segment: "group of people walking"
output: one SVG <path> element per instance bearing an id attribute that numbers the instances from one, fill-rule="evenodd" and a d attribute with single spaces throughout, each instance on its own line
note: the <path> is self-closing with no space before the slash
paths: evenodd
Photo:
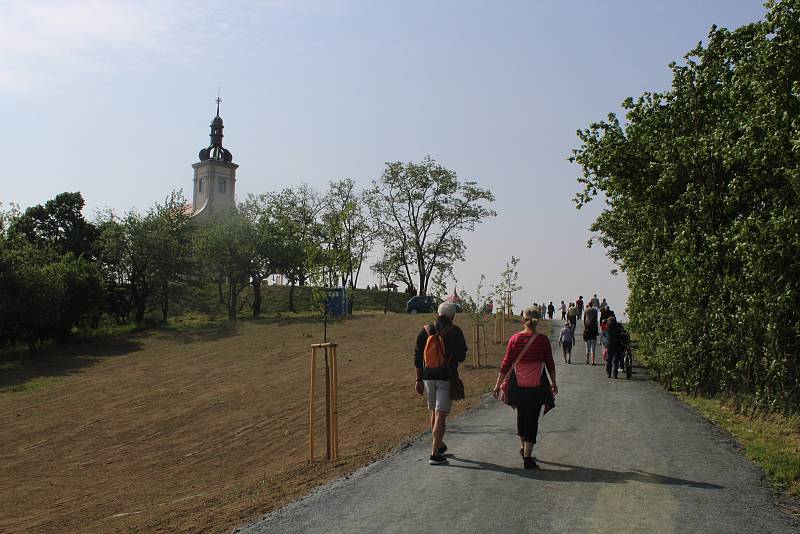
<path id="1" fill-rule="evenodd" d="M 552 317 L 556 310 L 551 301 L 548 306 L 538 305 L 525 309 L 522 314 L 522 330 L 510 337 L 493 390 L 493 395 L 516 408 L 517 430 L 524 469 L 539 469 L 532 452 L 537 436 L 539 419 L 544 407 L 544 414 L 555 405 L 555 396 L 558 392 L 555 363 L 548 337 L 535 331 L 540 317 Z M 425 396 L 431 415 L 432 442 L 429 463 L 433 465 L 447 464 L 447 446 L 444 441 L 446 421 L 454 399 L 463 398 L 463 385 L 458 376 L 458 365 L 465 360 L 468 348 L 463 332 L 453 321 L 458 307 L 446 301 L 438 307 L 436 322 L 423 327 L 417 337 L 414 355 L 415 374 L 415 392 Z M 600 301 L 595 294 L 584 307 L 582 296 L 568 306 L 562 300 L 560 310 L 565 323 L 560 333 L 558 342 L 562 349 L 565 363 L 571 364 L 571 351 L 575 344 L 575 332 L 578 316 L 583 319 L 583 336 L 586 346 L 586 364 L 595 365 L 597 338 L 606 353 L 606 369 L 608 377 L 616 378 L 623 365 L 624 341 L 625 333 L 605 299 Z"/>
<path id="2" fill-rule="evenodd" d="M 554 396 L 558 392 L 555 363 L 548 337 L 535 331 L 541 312 L 540 307 L 524 309 L 522 316 L 523 329 L 510 337 L 493 392 L 499 398 L 504 390 L 504 400 L 516 408 L 517 416 L 517 430 L 520 446 L 519 452 L 525 469 L 538 469 L 532 453 L 538 431 L 538 422 L 543 406 L 546 411 L 554 406 Z M 443 439 L 446 428 L 446 419 L 451 409 L 454 388 L 461 382 L 458 376 L 458 363 L 465 361 L 467 346 L 462 330 L 452 322 L 457 308 L 450 303 L 445 302 L 439 306 L 435 323 L 431 325 L 425 325 L 417 337 L 414 359 L 416 376 L 415 391 L 426 398 L 431 415 L 432 442 L 429 463 L 433 465 L 448 464 L 445 454 L 448 448 Z M 440 357 L 441 353 L 447 355 L 443 362 Z"/>

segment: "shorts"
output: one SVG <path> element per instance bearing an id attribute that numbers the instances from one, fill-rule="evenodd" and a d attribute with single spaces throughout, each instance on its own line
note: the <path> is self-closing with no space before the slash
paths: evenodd
<path id="1" fill-rule="evenodd" d="M 450 398 L 450 380 L 423 380 L 425 389 L 428 409 L 443 412 L 447 412 L 451 411 L 452 402 Z"/>
<path id="2" fill-rule="evenodd" d="M 586 348 L 587 354 L 591 354 L 590 353 L 594 354 L 595 353 L 596 345 L 596 338 L 594 339 L 590 339 L 586 340 Z"/>

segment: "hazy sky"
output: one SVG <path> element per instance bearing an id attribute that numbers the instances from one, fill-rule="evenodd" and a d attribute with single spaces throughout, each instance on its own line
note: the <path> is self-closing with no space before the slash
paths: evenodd
<path id="1" fill-rule="evenodd" d="M 606 296 L 614 308 L 623 308 L 626 295 L 625 277 L 610 275 L 611 264 L 600 249 L 586 249 L 590 225 L 601 204 L 577 212 L 572 201 L 581 169 L 566 160 L 578 143 L 574 132 L 618 109 L 623 98 L 668 88 L 671 78 L 667 65 L 705 38 L 711 24 L 732 28 L 763 17 L 762 2 L 742 0 L 600 1 L 321 1 L 205 2 L 197 1 L 81 2 L 0 0 L 0 80 L 3 168 L 0 202 L 28 207 L 66 191 L 82 191 L 90 217 L 97 209 L 145 209 L 177 188 L 191 195 L 192 167 L 200 148 L 206 145 L 218 87 L 222 89 L 225 142 L 239 165 L 237 194 L 261 193 L 305 181 L 323 190 L 330 180 L 349 177 L 364 185 L 382 173 L 385 161 L 418 161 L 428 154 L 466 179 L 474 179 L 495 192 L 497 216 L 468 237 L 468 260 L 454 268 L 460 285 L 473 289 L 481 272 L 493 283 L 511 255 L 519 257 L 523 290 L 516 304 L 576 298 L 578 294 Z"/>

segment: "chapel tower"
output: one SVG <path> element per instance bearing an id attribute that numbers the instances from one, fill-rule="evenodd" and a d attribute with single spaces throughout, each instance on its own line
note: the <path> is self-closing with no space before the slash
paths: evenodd
<path id="1" fill-rule="evenodd" d="M 210 145 L 199 152 L 200 161 L 192 165 L 194 172 L 192 203 L 192 221 L 201 224 L 205 224 L 214 216 L 235 209 L 235 194 L 236 172 L 238 165 L 233 163 L 231 152 L 222 146 L 223 132 L 223 121 L 219 114 L 219 107 L 221 99 L 217 98 L 217 112 L 211 123 Z"/>

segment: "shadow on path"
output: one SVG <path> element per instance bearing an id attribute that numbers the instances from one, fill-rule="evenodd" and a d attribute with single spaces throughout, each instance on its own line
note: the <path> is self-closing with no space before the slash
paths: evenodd
<path id="1" fill-rule="evenodd" d="M 454 457 L 453 459 L 470 465 L 449 464 L 451 467 L 466 469 L 491 471 L 514 475 L 524 478 L 557 482 L 617 483 L 636 482 L 656 484 L 686 486 L 701 489 L 723 489 L 720 485 L 665 476 L 636 469 L 623 471 L 614 471 L 605 469 L 584 467 L 540 460 L 536 460 L 538 464 L 560 468 L 554 469 L 524 470 L 520 467 L 514 468 L 487 462 Z"/>

